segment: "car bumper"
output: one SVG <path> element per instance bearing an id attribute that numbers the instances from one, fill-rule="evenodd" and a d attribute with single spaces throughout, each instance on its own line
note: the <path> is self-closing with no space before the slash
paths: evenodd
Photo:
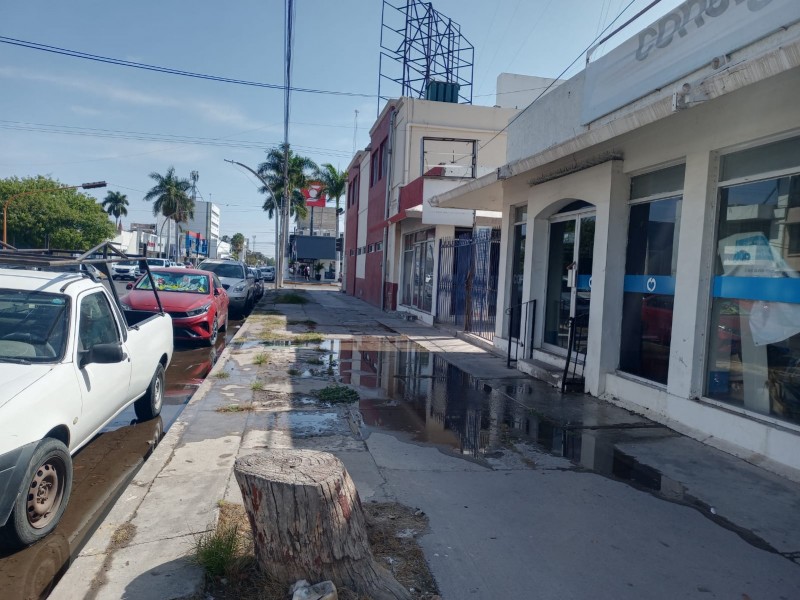
<path id="1" fill-rule="evenodd" d="M 22 481 L 31 458 L 39 442 L 34 442 L 0 455 L 0 527 L 6 523 L 13 509 L 14 504 L 20 491 Z"/>
<path id="2" fill-rule="evenodd" d="M 211 338 L 211 329 L 214 317 L 207 313 L 193 317 L 172 317 L 173 329 L 175 339 L 192 340 L 205 340 Z"/>

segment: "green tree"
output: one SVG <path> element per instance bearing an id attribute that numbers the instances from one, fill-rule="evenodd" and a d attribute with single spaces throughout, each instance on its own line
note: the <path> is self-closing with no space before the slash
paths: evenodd
<path id="1" fill-rule="evenodd" d="M 6 200 L 20 193 L 41 190 L 41 192 L 14 199 L 8 206 L 7 213 L 8 217 L 7 230 L 9 243 L 19 248 L 40 248 L 47 247 L 74 250 L 86 250 L 113 237 L 116 231 L 102 207 L 94 198 L 76 190 L 62 190 L 65 184 L 57 180 L 42 176 L 19 179 L 15 177 L 0 180 L 0 204 L 4 204 Z"/>
<path id="2" fill-rule="evenodd" d="M 156 216 L 160 214 L 167 219 L 173 220 L 176 224 L 176 252 L 180 255 L 180 223 L 185 223 L 194 216 L 194 201 L 189 197 L 188 192 L 192 187 L 192 183 L 187 179 L 178 177 L 175 173 L 175 169 L 171 166 L 164 176 L 154 171 L 149 175 L 156 183 L 144 197 L 144 201 L 153 201 L 153 215 Z"/>
<path id="3" fill-rule="evenodd" d="M 335 232 L 336 239 L 339 239 L 339 216 L 342 211 L 341 206 L 341 198 L 345 193 L 347 182 L 347 171 L 340 171 L 329 163 L 325 163 L 317 171 L 315 175 L 322 185 L 321 193 L 334 200 L 336 213 Z M 337 252 L 337 265 L 340 259 L 340 252 Z"/>
<path id="4" fill-rule="evenodd" d="M 260 176 L 269 182 L 271 188 L 278 197 L 276 202 L 267 186 L 262 186 L 260 191 L 268 195 L 263 205 L 263 209 L 267 212 L 270 219 L 274 217 L 276 210 L 280 210 L 283 205 L 285 184 L 284 179 L 284 165 L 287 153 L 286 145 L 282 145 L 268 151 L 266 161 L 260 164 L 257 170 Z M 289 165 L 288 176 L 290 196 L 290 216 L 306 217 L 308 213 L 304 198 L 300 190 L 307 187 L 312 176 L 318 169 L 317 165 L 309 158 L 297 155 L 288 148 L 288 155 Z"/>
<path id="5" fill-rule="evenodd" d="M 121 193 L 121 192 L 109 191 L 102 203 L 102 205 L 110 216 L 116 217 L 116 225 L 119 229 L 120 218 L 128 214 L 126 207 L 129 205 L 126 195 Z"/>
<path id="6" fill-rule="evenodd" d="M 240 256 L 243 249 L 245 240 L 244 235 L 240 233 L 237 233 L 232 236 L 230 240 L 232 252 L 238 256 L 236 257 Z"/>

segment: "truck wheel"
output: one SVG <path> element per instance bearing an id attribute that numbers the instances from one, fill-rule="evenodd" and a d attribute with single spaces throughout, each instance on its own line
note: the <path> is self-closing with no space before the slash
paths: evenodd
<path id="1" fill-rule="evenodd" d="M 67 505 L 71 491 L 73 476 L 72 461 L 67 447 L 60 441 L 53 438 L 46 438 L 40 442 L 32 456 L 21 488 L 8 521 L 2 532 L 6 543 L 14 547 L 28 546 L 47 536 L 57 525 Z"/>
<path id="2" fill-rule="evenodd" d="M 165 373 L 163 365 L 159 363 L 157 367 L 147 391 L 141 398 L 134 403 L 134 409 L 138 420 L 143 421 L 149 420 L 159 415 L 161 411 L 163 401 Z"/>

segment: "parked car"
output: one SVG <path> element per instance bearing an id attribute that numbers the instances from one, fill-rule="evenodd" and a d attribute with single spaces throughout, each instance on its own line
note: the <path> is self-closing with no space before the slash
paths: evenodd
<path id="1" fill-rule="evenodd" d="M 254 301 L 256 302 L 262 298 L 264 293 L 263 280 L 259 269 L 255 268 L 248 267 L 248 274 L 253 276 L 254 282 Z"/>
<path id="2" fill-rule="evenodd" d="M 128 260 L 114 263 L 111 266 L 112 279 L 129 279 L 134 280 L 139 278 L 141 274 L 138 260 Z"/>
<path id="3" fill-rule="evenodd" d="M 173 267 L 168 269 L 155 269 L 151 272 L 161 299 L 162 307 L 171 315 L 175 338 L 203 342 L 212 346 L 216 343 L 219 331 L 227 329 L 229 313 L 229 298 L 219 278 L 211 272 L 181 267 Z M 149 311 L 159 310 L 155 304 L 150 277 L 142 277 L 134 284 L 128 284 L 129 293 L 120 299 L 124 310 Z"/>
<path id="4" fill-rule="evenodd" d="M 131 403 L 139 420 L 152 419 L 161 412 L 165 371 L 173 355 L 172 319 L 166 313 L 123 313 L 107 287 L 84 273 L 56 272 L 44 267 L 21 275 L 19 270 L 0 269 L 0 456 L 0 535 L 8 545 L 25 546 L 40 540 L 54 529 L 69 501 L 72 485 L 72 456 Z"/>
<path id="5" fill-rule="evenodd" d="M 255 303 L 255 278 L 247 272 L 247 267 L 239 261 L 220 259 L 210 259 L 202 262 L 198 265 L 198 269 L 209 271 L 217 275 L 229 297 L 231 312 L 241 316 L 248 312 Z"/>
<path id="6" fill-rule="evenodd" d="M 267 266 L 261 269 L 265 280 L 271 282 L 275 280 L 275 266 Z"/>
<path id="7" fill-rule="evenodd" d="M 173 264 L 169 259 L 161 258 L 147 258 L 146 260 L 148 265 L 152 268 L 164 268 L 169 267 Z"/>

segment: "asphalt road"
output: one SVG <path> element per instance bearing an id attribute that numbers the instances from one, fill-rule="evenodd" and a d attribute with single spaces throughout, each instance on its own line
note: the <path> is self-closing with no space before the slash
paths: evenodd
<path id="1" fill-rule="evenodd" d="M 72 559 L 77 555 L 110 510 L 129 482 L 149 456 L 164 433 L 175 420 L 209 372 L 228 341 L 241 325 L 242 321 L 231 321 L 230 325 L 213 348 L 176 342 L 174 355 L 166 374 L 166 386 L 164 402 L 160 417 L 146 422 L 138 423 L 132 407 L 122 412 L 91 442 L 74 456 L 74 475 L 72 495 L 68 507 L 55 531 L 44 540 L 26 549 L 12 553 L 0 548 L 0 597 L 10 600 L 47 597 L 50 591 L 67 570 Z M 125 282 L 115 282 L 118 294 L 125 295 Z"/>

